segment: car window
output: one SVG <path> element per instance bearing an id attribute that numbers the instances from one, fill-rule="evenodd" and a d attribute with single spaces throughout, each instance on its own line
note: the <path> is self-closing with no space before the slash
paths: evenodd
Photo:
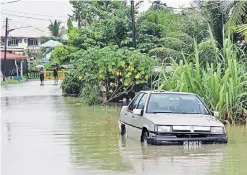
<path id="1" fill-rule="evenodd" d="M 205 103 L 205 101 L 199 96 L 196 97 L 199 99 L 200 107 L 202 111 L 205 111 L 205 113 L 210 113 L 211 114 L 210 110 L 209 112 L 209 107 L 207 103 Z"/>
<path id="2" fill-rule="evenodd" d="M 208 112 L 206 108 L 201 102 L 196 95 L 192 94 L 187 94 L 159 93 L 154 93 L 150 95 L 149 101 L 147 109 L 147 112 L 156 113 L 173 113 L 192 114 L 208 114 Z"/>
<path id="3" fill-rule="evenodd" d="M 137 106 L 137 109 L 144 109 L 145 103 L 147 98 L 147 94 L 145 93 L 142 97 Z"/>
<path id="4" fill-rule="evenodd" d="M 133 111 L 133 108 L 134 110 L 137 106 L 140 100 L 143 95 L 143 93 L 139 93 L 134 99 L 131 103 L 128 108 L 128 110 Z"/>

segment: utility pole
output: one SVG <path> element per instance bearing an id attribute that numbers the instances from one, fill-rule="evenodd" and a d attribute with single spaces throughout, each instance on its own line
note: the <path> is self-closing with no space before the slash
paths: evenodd
<path id="1" fill-rule="evenodd" d="M 4 45 L 5 43 L 4 50 L 4 55 L 3 70 L 3 81 L 6 81 L 6 72 L 8 71 L 7 56 L 6 57 L 7 53 L 8 40 L 8 36 L 10 32 L 15 30 L 18 29 L 31 27 L 32 26 L 17 27 L 18 28 L 7 29 L 9 28 L 8 24 L 9 26 L 8 22 L 9 20 L 7 16 L 6 18 L 5 30 L 5 34 Z"/>
<path id="2" fill-rule="evenodd" d="M 136 38 L 135 23 L 135 15 L 134 4 L 134 0 L 131 0 L 131 10 L 132 24 L 132 39 L 133 47 L 136 48 Z"/>
<path id="3" fill-rule="evenodd" d="M 5 36 L 4 43 L 5 41 L 4 53 L 4 57 L 3 72 L 3 81 L 7 80 L 6 79 L 6 75 L 7 65 L 7 61 L 6 57 L 7 51 L 8 37 L 8 17 L 6 17 L 5 32 Z"/>

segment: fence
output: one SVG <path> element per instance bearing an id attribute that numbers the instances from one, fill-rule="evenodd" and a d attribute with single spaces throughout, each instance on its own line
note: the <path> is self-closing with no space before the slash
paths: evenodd
<path id="1" fill-rule="evenodd" d="M 30 72 L 26 75 L 28 79 L 39 79 L 40 74 L 38 73 L 40 72 Z"/>
<path id="2" fill-rule="evenodd" d="M 28 79 L 39 79 L 40 75 L 40 73 L 38 72 L 29 72 L 27 76 Z M 45 80 L 52 80 L 54 79 L 53 72 L 54 71 L 45 71 L 44 74 Z M 68 71 L 62 70 L 60 71 L 58 71 L 58 78 L 59 80 L 63 80 L 65 76 L 65 73 Z"/>

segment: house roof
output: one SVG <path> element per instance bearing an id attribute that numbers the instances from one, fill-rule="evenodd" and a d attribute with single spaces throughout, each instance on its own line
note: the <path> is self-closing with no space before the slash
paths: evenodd
<path id="1" fill-rule="evenodd" d="M 42 47 L 53 48 L 57 46 L 64 45 L 58 41 L 50 40 L 46 42 L 39 46 Z"/>
<path id="2" fill-rule="evenodd" d="M 28 56 L 24 56 L 12 53 L 8 53 L 7 51 L 6 55 L 6 59 L 11 60 L 11 59 L 15 59 L 24 60 L 30 58 Z M 4 59 L 4 52 L 1 51 L 1 59 Z"/>
<path id="3" fill-rule="evenodd" d="M 17 29 L 14 30 L 9 33 L 9 37 L 15 37 L 19 38 L 17 37 L 24 38 L 39 38 L 44 36 L 49 37 L 47 36 L 51 36 L 51 34 L 49 30 L 45 28 L 30 27 L 25 28 L 25 26 L 22 28 L 18 28 L 18 27 L 22 27 L 20 26 L 19 26 L 15 28 L 17 28 Z M 5 30 L 1 30 L 1 37 L 4 37 L 5 35 Z M 14 28 L 16 27 L 14 27 L 12 27 Z"/>
<path id="4" fill-rule="evenodd" d="M 37 27 L 29 26 L 25 28 L 25 26 L 22 27 L 24 28 L 19 28 L 23 26 L 19 26 L 14 30 L 9 33 L 9 37 L 18 38 L 37 38 L 46 37 L 50 37 L 52 36 L 51 33 L 47 27 Z M 1 37 L 4 37 L 5 35 L 5 29 L 1 30 Z M 67 39 L 67 35 L 65 32 L 62 36 L 63 39 Z M 11 27 L 14 28 L 16 27 Z"/>

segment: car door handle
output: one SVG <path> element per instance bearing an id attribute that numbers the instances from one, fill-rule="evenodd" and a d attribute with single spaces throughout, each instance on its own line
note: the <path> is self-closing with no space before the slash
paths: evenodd
<path id="1" fill-rule="evenodd" d="M 131 117 L 134 118 L 134 116 Z"/>
<path id="2" fill-rule="evenodd" d="M 127 114 L 124 115 L 127 116 Z"/>

